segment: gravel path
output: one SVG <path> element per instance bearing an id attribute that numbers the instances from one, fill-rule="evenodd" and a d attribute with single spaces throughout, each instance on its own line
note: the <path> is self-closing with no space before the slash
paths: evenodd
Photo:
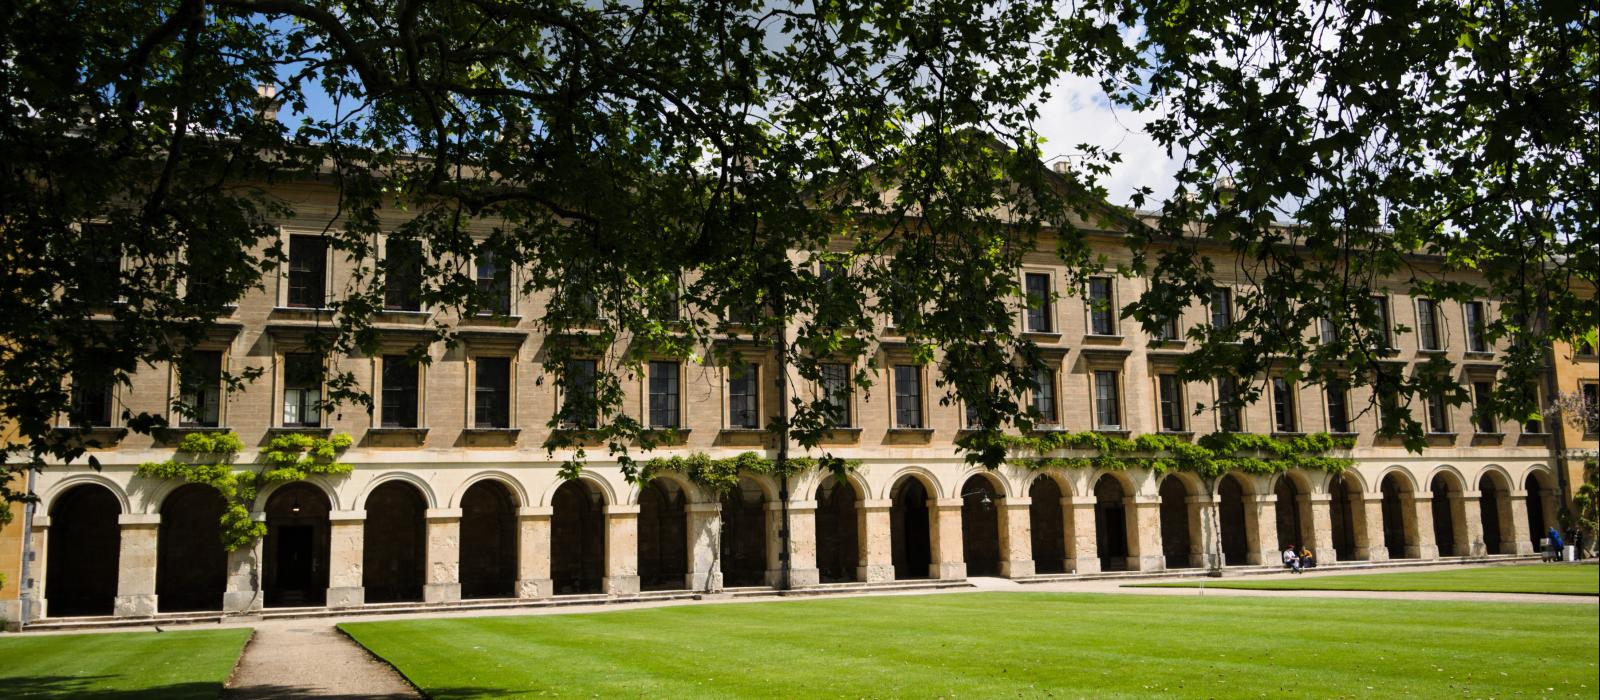
<path id="1" fill-rule="evenodd" d="M 221 697 L 225 700 L 251 700 L 271 698 L 333 698 L 360 699 L 419 698 L 419 694 L 389 665 L 378 660 L 333 627 L 330 619 L 257 624 L 255 632 Z"/>

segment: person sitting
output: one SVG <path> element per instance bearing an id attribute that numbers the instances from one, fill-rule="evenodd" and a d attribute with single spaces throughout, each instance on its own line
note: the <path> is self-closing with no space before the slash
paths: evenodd
<path id="1" fill-rule="evenodd" d="M 1285 548 L 1282 555 L 1284 565 L 1290 569 L 1292 573 L 1302 573 L 1300 561 L 1293 546 Z"/>
<path id="2" fill-rule="evenodd" d="M 1313 568 L 1317 565 L 1315 556 L 1313 552 L 1307 548 L 1302 547 L 1299 556 L 1300 561 L 1302 568 Z"/>

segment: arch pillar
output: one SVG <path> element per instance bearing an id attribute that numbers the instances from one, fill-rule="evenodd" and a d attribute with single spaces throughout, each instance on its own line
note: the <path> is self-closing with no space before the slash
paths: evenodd
<path id="1" fill-rule="evenodd" d="M 363 569 L 366 510 L 349 510 L 329 512 L 330 537 L 329 548 L 329 585 L 327 593 L 327 606 L 334 609 L 361 607 L 364 603 Z"/>
<path id="2" fill-rule="evenodd" d="M 1511 552 L 1517 555 L 1530 555 L 1536 553 L 1532 543 L 1533 533 L 1528 532 L 1528 517 L 1526 501 L 1527 495 L 1525 491 L 1513 490 L 1509 492 L 1510 524 L 1505 529 L 1507 534 L 1502 535 L 1503 539 L 1509 538 L 1511 542 Z"/>
<path id="3" fill-rule="evenodd" d="M 260 583 L 262 579 L 262 556 L 265 536 L 253 540 L 249 547 L 242 547 L 228 553 L 223 608 L 224 613 L 252 613 L 264 608 L 264 598 Z M 252 521 L 265 523 L 266 511 L 251 511 L 250 516 Z"/>
<path id="4" fill-rule="evenodd" d="M 459 508 L 442 509 L 435 508 L 426 510 L 426 576 L 424 588 L 424 602 L 429 603 L 455 602 L 461 600 L 460 571 L 460 526 L 463 510 Z"/>
<path id="5" fill-rule="evenodd" d="M 1430 492 L 1426 498 L 1419 494 L 1412 495 L 1412 514 L 1415 531 L 1413 535 L 1416 546 L 1407 547 L 1407 555 L 1421 559 L 1437 559 L 1439 554 L 1435 536 Z"/>
<path id="6" fill-rule="evenodd" d="M 1561 510 L 1560 492 L 1556 489 L 1550 488 L 1541 488 L 1539 494 L 1542 500 L 1544 519 L 1543 527 L 1547 529 L 1551 527 L 1559 527 L 1559 514 Z"/>
<path id="7" fill-rule="evenodd" d="M 818 504 L 814 501 L 796 501 L 789 504 L 789 529 L 790 587 L 806 587 L 818 585 L 821 581 L 816 561 L 816 536 L 815 513 Z M 769 533 L 768 548 L 769 567 L 772 571 L 770 578 L 775 583 L 781 581 L 782 534 L 783 522 L 781 503 L 767 503 L 768 516 L 766 520 Z"/>
<path id="8" fill-rule="evenodd" d="M 891 581 L 895 578 L 892 547 L 891 514 L 893 503 L 891 499 L 870 499 L 861 501 L 858 507 L 858 534 L 859 560 L 857 580 L 868 583 Z"/>
<path id="9" fill-rule="evenodd" d="M 1098 541 L 1096 521 L 1096 500 L 1092 494 L 1082 498 L 1074 499 L 1069 497 L 1063 498 L 1063 510 L 1070 514 L 1072 551 L 1068 553 L 1072 563 L 1072 573 L 1081 574 L 1101 573 L 1100 560 L 1098 554 Z"/>
<path id="10" fill-rule="evenodd" d="M 1262 495 L 1244 494 L 1243 499 L 1246 512 L 1246 537 L 1251 546 L 1247 554 L 1247 563 L 1257 565 L 1272 565 L 1279 562 L 1277 558 L 1281 550 L 1277 541 L 1276 495 Z"/>
<path id="11" fill-rule="evenodd" d="M 548 506 L 535 507 L 522 507 L 517 510 L 518 534 L 518 550 L 516 594 L 519 599 L 547 597 L 554 593 L 551 577 L 551 522 L 554 507 Z"/>
<path id="12" fill-rule="evenodd" d="M 33 568 L 36 573 L 28 580 L 20 582 L 19 590 L 26 590 L 27 594 L 26 600 L 31 602 L 31 610 L 27 610 L 27 619 L 38 620 L 48 615 L 48 601 L 44 595 L 46 588 L 45 583 L 48 570 L 49 554 L 48 548 L 50 517 L 45 509 L 40 508 L 33 518 L 31 531 L 27 534 L 31 539 L 31 548 L 36 564 Z"/>
<path id="13" fill-rule="evenodd" d="M 964 502 L 961 498 L 941 499 L 930 498 L 928 502 L 930 515 L 935 520 L 931 528 L 932 539 L 930 549 L 935 561 L 930 567 L 930 576 L 943 580 L 961 580 L 967 577 L 962 535 L 961 509 Z"/>
<path id="14" fill-rule="evenodd" d="M 1032 499 L 1028 497 L 1000 498 L 995 504 L 998 510 L 1001 559 L 1001 576 L 1009 578 L 1027 577 L 1034 574 L 1030 512 Z"/>
<path id="15" fill-rule="evenodd" d="M 1379 562 L 1389 560 L 1388 550 L 1384 527 L 1383 500 L 1380 494 L 1376 497 L 1363 497 L 1362 506 L 1364 510 L 1365 538 L 1367 550 L 1366 561 Z"/>
<path id="16" fill-rule="evenodd" d="M 1208 570 L 1219 570 L 1224 565 L 1223 552 L 1219 549 L 1212 549 L 1213 543 L 1220 548 L 1220 517 L 1218 499 L 1209 495 L 1203 496 L 1190 496 L 1186 500 L 1189 505 L 1189 524 L 1191 535 L 1191 559 L 1192 565 Z M 1213 542 L 1214 531 L 1217 541 Z"/>
<path id="17" fill-rule="evenodd" d="M 635 594 L 639 592 L 639 579 L 637 567 L 638 556 L 637 551 L 639 505 L 607 505 L 604 510 L 606 520 L 605 565 L 602 586 L 604 592 L 614 595 Z"/>
<path id="18" fill-rule="evenodd" d="M 1479 557 L 1488 555 L 1487 544 L 1484 540 L 1481 509 L 1481 492 L 1464 492 L 1461 501 L 1461 512 L 1457 519 L 1465 524 L 1464 532 L 1456 535 L 1459 552 L 1463 552 L 1465 556 Z M 1461 540 L 1465 540 L 1463 548 L 1462 544 Z"/>
<path id="19" fill-rule="evenodd" d="M 150 617 L 157 611 L 156 570 L 160 514 L 119 514 L 120 538 L 117 590 L 113 614 L 117 617 Z"/>
<path id="20" fill-rule="evenodd" d="M 1339 561 L 1334 545 L 1332 514 L 1332 497 L 1327 494 L 1301 495 L 1303 502 L 1311 514 L 1311 536 L 1305 546 L 1312 549 L 1317 564 L 1332 563 Z"/>
<path id="21" fill-rule="evenodd" d="M 685 505 L 687 545 L 689 554 L 688 571 L 685 584 L 690 591 L 713 592 L 722 590 L 724 586 L 719 559 L 720 551 L 719 537 L 721 530 L 721 502 L 715 501 L 707 503 L 689 503 Z"/>
<path id="22" fill-rule="evenodd" d="M 1126 499 L 1125 516 L 1127 523 L 1127 530 L 1130 534 L 1130 569 L 1147 572 L 1165 570 L 1165 555 L 1163 551 L 1160 528 L 1160 498 L 1149 496 L 1131 496 Z"/>

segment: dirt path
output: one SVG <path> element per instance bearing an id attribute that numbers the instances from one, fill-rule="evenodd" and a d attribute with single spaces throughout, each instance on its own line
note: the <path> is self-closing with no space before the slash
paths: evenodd
<path id="1" fill-rule="evenodd" d="M 356 699 L 418 698 L 418 694 L 392 667 L 378 660 L 333 627 L 329 619 L 257 624 L 255 633 L 221 697 L 225 700 L 250 700 L 270 698 L 336 698 Z"/>

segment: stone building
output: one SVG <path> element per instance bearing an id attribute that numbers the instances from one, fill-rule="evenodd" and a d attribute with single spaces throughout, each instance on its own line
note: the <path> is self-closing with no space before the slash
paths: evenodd
<path id="1" fill-rule="evenodd" d="M 564 482 L 542 444 L 559 399 L 544 372 L 545 339 L 535 328 L 543 300 L 507 294 L 503 316 L 455 319 L 462 343 L 432 348 L 430 365 L 411 365 L 402 354 L 434 315 L 397 293 L 378 322 L 387 351 L 332 360 L 364 377 L 377 405 L 321 415 L 307 408 L 322 392 L 304 339 L 331 321 L 322 304 L 349 283 L 351 267 L 316 236 L 333 214 L 325 191 L 303 185 L 281 191 L 300 217 L 282 224 L 286 269 L 219 319 L 191 367 L 140 369 L 129 388 L 85 387 L 91 425 L 76 428 L 102 439 L 99 472 L 79 464 L 49 469 L 38 477 L 39 508 L 31 523 L 35 617 L 158 615 L 185 611 L 451 603 L 465 599 L 595 595 L 773 585 L 779 574 L 779 489 L 770 477 L 749 473 L 729 495 L 715 495 L 670 471 L 640 490 L 595 454 L 580 478 Z M 1552 439 L 1545 425 L 1475 419 L 1469 406 L 1430 411 L 1430 446 L 1419 454 L 1377 437 L 1365 390 L 1333 392 L 1267 377 L 1264 399 L 1241 412 L 1194 414 L 1187 409 L 1231 387 L 1177 381 L 1171 370 L 1190 324 L 1227 321 L 1233 302 L 1226 286 L 1209 306 L 1188 309 L 1170 340 L 1152 339 L 1134 322 L 1091 312 L 1086 294 L 1117 308 L 1149 282 L 1116 277 L 1094 280 L 1084 295 L 1068 295 L 1048 240 L 1018 272 L 1032 289 L 1063 294 L 1042 309 L 1018 312 L 1017 323 L 1044 348 L 1050 367 L 1035 402 L 1062 430 L 1191 436 L 1223 429 L 1280 435 L 1327 432 L 1353 435 L 1355 467 L 1343 473 L 1230 474 L 1209 484 L 1185 472 L 1071 470 L 1036 472 L 1019 463 L 992 472 L 972 467 L 953 448 L 966 414 L 933 396 L 934 370 L 885 349 L 877 388 L 848 398 L 848 426 L 829 435 L 827 450 L 861 465 L 847 480 L 810 472 L 790 481 L 791 584 L 801 587 L 990 575 L 1016 578 L 1203 567 L 1272 564 L 1282 544 L 1309 546 L 1322 562 L 1510 556 L 1530 553 L 1560 508 Z M 265 488 L 250 508 L 267 536 L 231 554 L 216 545 L 222 499 L 206 486 L 136 476 L 137 464 L 172 458 L 175 434 L 225 429 L 242 438 L 244 464 L 275 434 L 350 434 L 355 444 L 342 456 L 355 472 Z M 628 382 L 629 409 L 651 424 L 677 426 L 686 437 L 656 453 L 724 456 L 771 447 L 760 428 L 776 407 L 769 360 L 756 355 L 750 371 L 663 360 Z M 1455 362 L 1463 383 L 1494 382 L 1497 355 L 1479 330 L 1496 302 L 1436 303 L 1380 288 L 1373 291 L 1395 326 L 1431 329 L 1429 336 L 1395 334 L 1397 366 L 1440 352 Z M 114 406 L 166 415 L 179 394 L 200 409 L 164 438 L 122 433 Z M 219 372 L 265 367 L 265 376 L 242 392 L 223 392 Z M 477 261 L 480 273 L 497 274 L 492 261 Z M 1116 258 L 1118 241 L 1106 236 L 1106 253 Z"/>

